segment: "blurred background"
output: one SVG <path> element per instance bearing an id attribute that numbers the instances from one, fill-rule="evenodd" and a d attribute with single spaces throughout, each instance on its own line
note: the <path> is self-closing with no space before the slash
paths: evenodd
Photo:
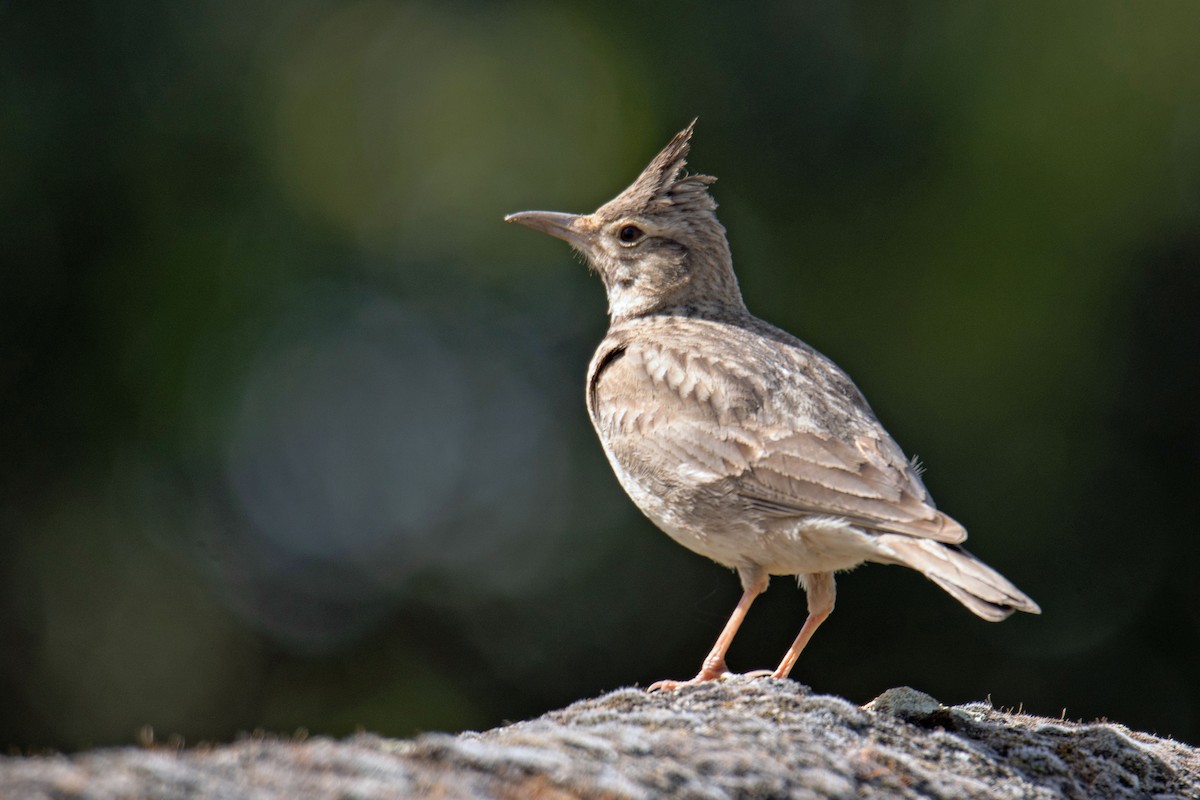
<path id="1" fill-rule="evenodd" d="M 988 626 L 914 572 L 871 565 L 839 578 L 839 607 L 797 665 L 797 680 L 861 703 L 894 685 L 913 685 L 948 703 L 982 700 L 1056 717 L 1109 719 L 1194 742 L 1200 740 L 1200 538 L 1194 510 L 1200 488 L 1200 4 L 1074 4 L 782 2 L 416 3 L 379 1 L 8 2 L 0 8 L 0 745 L 13 749 L 127 744 L 147 724 L 159 735 L 225 741 L 244 731 L 408 734 L 492 727 L 619 686 L 692 676 L 741 592 L 735 575 L 668 541 L 623 496 L 586 421 L 584 369 L 606 326 L 603 289 L 562 243 L 501 222 L 503 214 L 532 207 L 587 212 L 623 189 L 674 132 L 699 115 L 691 168 L 711 174 L 749 307 L 828 353 L 854 377 L 903 448 L 922 457 L 933 496 L 971 531 L 970 547 L 1040 601 L 1045 614 Z M 805 618 L 804 596 L 789 578 L 775 578 L 729 654 L 734 670 L 774 667 Z"/>

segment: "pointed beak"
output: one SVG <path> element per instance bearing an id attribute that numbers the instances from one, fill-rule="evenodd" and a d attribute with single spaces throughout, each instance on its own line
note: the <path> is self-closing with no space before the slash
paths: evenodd
<path id="1" fill-rule="evenodd" d="M 584 215 L 544 211 L 524 211 L 505 216 L 505 222 L 514 222 L 566 241 L 577 249 L 586 252 L 589 246 L 588 237 L 578 224 Z"/>

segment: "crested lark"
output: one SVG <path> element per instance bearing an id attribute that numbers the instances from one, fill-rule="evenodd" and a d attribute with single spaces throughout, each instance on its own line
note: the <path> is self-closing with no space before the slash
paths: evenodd
<path id="1" fill-rule="evenodd" d="M 644 514 L 679 544 L 737 571 L 745 591 L 693 683 L 727 675 L 725 653 L 755 597 L 766 589 L 770 575 L 796 575 L 807 594 L 808 618 L 773 675 L 784 679 L 813 633 L 834 608 L 834 574 L 867 561 L 915 568 L 984 620 L 1000 621 L 1016 610 L 1040 613 L 1039 607 L 1013 584 L 958 545 L 968 536 L 962 526 L 936 508 L 915 467 L 884 429 L 851 379 L 827 358 L 793 336 L 749 314 L 732 268 L 730 250 L 708 189 L 714 177 L 683 173 L 694 121 L 665 147 L 628 189 L 588 216 L 528 210 L 505 218 L 564 240 L 585 256 L 606 287 L 611 322 L 588 370 L 586 398 L 590 418 L 621 485 Z M 663 680 L 650 689 L 672 689 L 680 682 Z"/>

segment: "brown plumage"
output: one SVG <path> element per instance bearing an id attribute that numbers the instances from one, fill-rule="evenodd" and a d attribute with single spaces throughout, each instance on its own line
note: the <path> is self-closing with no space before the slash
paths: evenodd
<path id="1" fill-rule="evenodd" d="M 809 637 L 834 608 L 834 573 L 868 561 L 908 566 L 923 573 L 983 619 L 998 621 L 1017 610 L 1039 613 L 1039 607 L 1009 581 L 958 546 L 967 536 L 963 527 L 936 508 L 915 467 L 880 424 L 856 386 L 841 369 L 805 343 L 749 314 L 742 300 L 725 235 L 708 188 L 715 178 L 683 173 L 694 121 L 662 150 L 629 188 L 588 216 L 534 211 L 505 218 L 563 239 L 583 254 L 604 282 L 610 307 L 611 327 L 592 360 L 586 383 L 589 415 L 619 481 L 641 511 L 678 543 L 738 571 L 745 593 L 694 681 L 713 679 L 726 673 L 725 654 L 753 599 L 765 589 L 770 575 L 797 575 L 808 596 L 809 615 L 797 639 L 773 675 L 786 678 Z M 651 688 L 672 688 L 677 682 L 663 681 Z"/>

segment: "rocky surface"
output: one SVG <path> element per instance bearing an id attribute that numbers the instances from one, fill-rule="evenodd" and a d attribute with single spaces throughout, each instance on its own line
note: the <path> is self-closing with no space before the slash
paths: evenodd
<path id="1" fill-rule="evenodd" d="M 226 745 L 189 749 L 131 747 L 52 757 L 0 758 L 0 797 L 42 800 L 75 798 L 260 800 L 290 798 L 657 798 L 1200 798 L 1200 750 L 1109 723 L 1078 723 L 999 711 L 981 703 L 948 708 L 912 689 L 891 689 L 863 708 L 837 697 L 818 695 L 791 681 L 734 679 L 650 695 L 635 689 L 619 690 L 530 720 L 481 733 L 429 734 L 401 742 L 364 734 L 343 740 L 251 738 Z"/>

